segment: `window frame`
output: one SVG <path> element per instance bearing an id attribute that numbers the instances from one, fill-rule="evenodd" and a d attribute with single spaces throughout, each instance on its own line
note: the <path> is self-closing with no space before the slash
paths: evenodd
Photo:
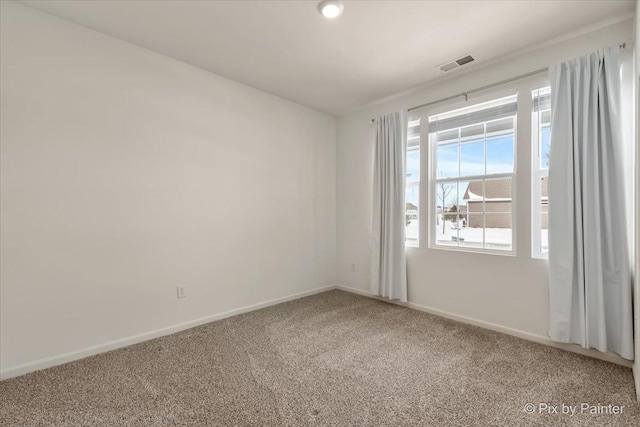
<path id="1" fill-rule="evenodd" d="M 535 113 L 534 92 L 550 88 L 550 83 L 548 80 L 531 86 L 530 93 L 532 105 L 531 114 L 531 161 L 532 159 L 531 171 L 531 257 L 539 259 L 548 259 L 548 252 L 542 251 L 542 225 L 541 220 L 542 210 L 540 202 L 542 198 L 540 183 L 543 177 L 546 177 L 548 183 L 549 168 L 541 168 L 541 143 L 539 121 L 535 119 L 541 112 Z"/>
<path id="2" fill-rule="evenodd" d="M 515 247 L 516 235 L 515 226 L 516 220 L 516 207 L 517 203 L 515 190 L 517 183 L 517 162 L 516 158 L 517 146 L 517 114 L 513 116 L 514 128 L 513 132 L 514 144 L 514 150 L 513 171 L 509 172 L 489 174 L 486 173 L 486 164 L 487 158 L 486 139 L 493 134 L 486 134 L 486 122 L 482 122 L 485 126 L 484 138 L 485 142 L 484 156 L 485 172 L 484 174 L 437 178 L 437 142 L 435 139 L 435 133 L 430 133 L 429 138 L 430 152 L 433 159 L 433 166 L 430 171 L 431 178 L 430 183 L 432 196 L 430 200 L 430 208 L 434 213 L 430 215 L 429 222 L 431 231 L 430 247 L 438 249 L 453 250 L 457 251 L 476 252 L 506 255 L 516 255 Z M 486 180 L 497 180 L 499 179 L 511 179 L 511 249 L 507 250 L 453 246 L 438 244 L 437 239 L 436 223 L 434 219 L 437 215 L 437 185 L 444 182 L 449 182 L 459 184 L 460 182 L 483 181 L 483 199 L 486 199 L 486 195 L 485 186 Z M 483 245 L 486 245 L 486 200 L 483 200 Z M 458 140 L 460 140 L 461 128 L 458 128 Z M 459 153 L 458 158 L 458 163 L 460 168 L 461 157 Z M 461 196 L 457 194 L 458 202 Z"/>
<path id="3" fill-rule="evenodd" d="M 418 236 L 416 241 L 409 241 L 406 236 L 406 225 L 405 228 L 405 248 L 419 248 L 421 239 L 421 228 L 420 224 L 421 210 L 421 190 L 422 168 L 422 141 L 421 114 L 409 114 L 407 122 L 407 144 L 405 156 L 405 164 L 408 164 L 408 159 L 409 153 L 417 151 L 419 154 L 419 176 L 417 180 L 410 180 L 405 177 L 405 207 L 406 205 L 406 188 L 408 188 L 409 184 L 417 188 L 417 210 L 418 232 Z M 415 138 L 409 138 L 408 135 L 409 128 L 419 126 L 421 130 Z M 409 148 L 409 141 L 417 138 L 418 142 L 417 146 Z M 416 121 L 418 123 L 412 126 Z"/>

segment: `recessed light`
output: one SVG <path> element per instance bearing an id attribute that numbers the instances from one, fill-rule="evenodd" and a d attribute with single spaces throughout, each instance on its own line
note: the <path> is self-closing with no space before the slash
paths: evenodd
<path id="1" fill-rule="evenodd" d="M 331 19 L 338 17 L 342 13 L 344 8 L 343 4 L 339 1 L 326 0 L 321 2 L 318 6 L 318 11 L 325 17 Z"/>

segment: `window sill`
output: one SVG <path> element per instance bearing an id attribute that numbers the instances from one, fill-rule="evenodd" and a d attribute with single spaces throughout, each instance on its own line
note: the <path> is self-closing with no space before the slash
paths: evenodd
<path id="1" fill-rule="evenodd" d="M 532 253 L 531 257 L 534 259 L 548 260 L 548 253 Z"/>
<path id="2" fill-rule="evenodd" d="M 459 252 L 479 254 L 486 255 L 494 255 L 510 257 L 516 257 L 518 253 L 514 250 L 508 251 L 493 250 L 483 249 L 466 248 L 456 247 L 450 247 L 446 246 L 433 244 L 429 246 L 429 249 L 446 251 L 455 252 Z"/>

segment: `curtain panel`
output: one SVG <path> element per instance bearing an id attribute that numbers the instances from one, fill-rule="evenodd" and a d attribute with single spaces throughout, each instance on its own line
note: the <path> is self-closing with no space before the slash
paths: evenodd
<path id="1" fill-rule="evenodd" d="M 549 176 L 549 257 L 550 279 L 550 336 L 554 341 L 579 344 L 585 348 L 594 348 L 603 352 L 612 351 L 627 359 L 633 359 L 632 300 L 631 273 L 628 248 L 629 232 L 626 228 L 622 168 L 622 136 L 619 47 L 602 50 L 550 67 L 552 113 Z"/>
<path id="2" fill-rule="evenodd" d="M 371 254 L 371 292 L 376 295 L 407 302 L 407 292 L 405 240 L 405 196 L 406 174 L 407 112 L 398 112 L 378 118 L 375 147 L 373 187 L 372 247 Z"/>

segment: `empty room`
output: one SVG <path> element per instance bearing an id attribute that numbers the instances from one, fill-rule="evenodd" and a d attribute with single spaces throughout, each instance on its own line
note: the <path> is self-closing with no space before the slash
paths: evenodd
<path id="1" fill-rule="evenodd" d="M 635 0 L 322 1 L 92 0 L 0 0 L 0 426 L 508 426 L 640 426 L 640 8 Z"/>

